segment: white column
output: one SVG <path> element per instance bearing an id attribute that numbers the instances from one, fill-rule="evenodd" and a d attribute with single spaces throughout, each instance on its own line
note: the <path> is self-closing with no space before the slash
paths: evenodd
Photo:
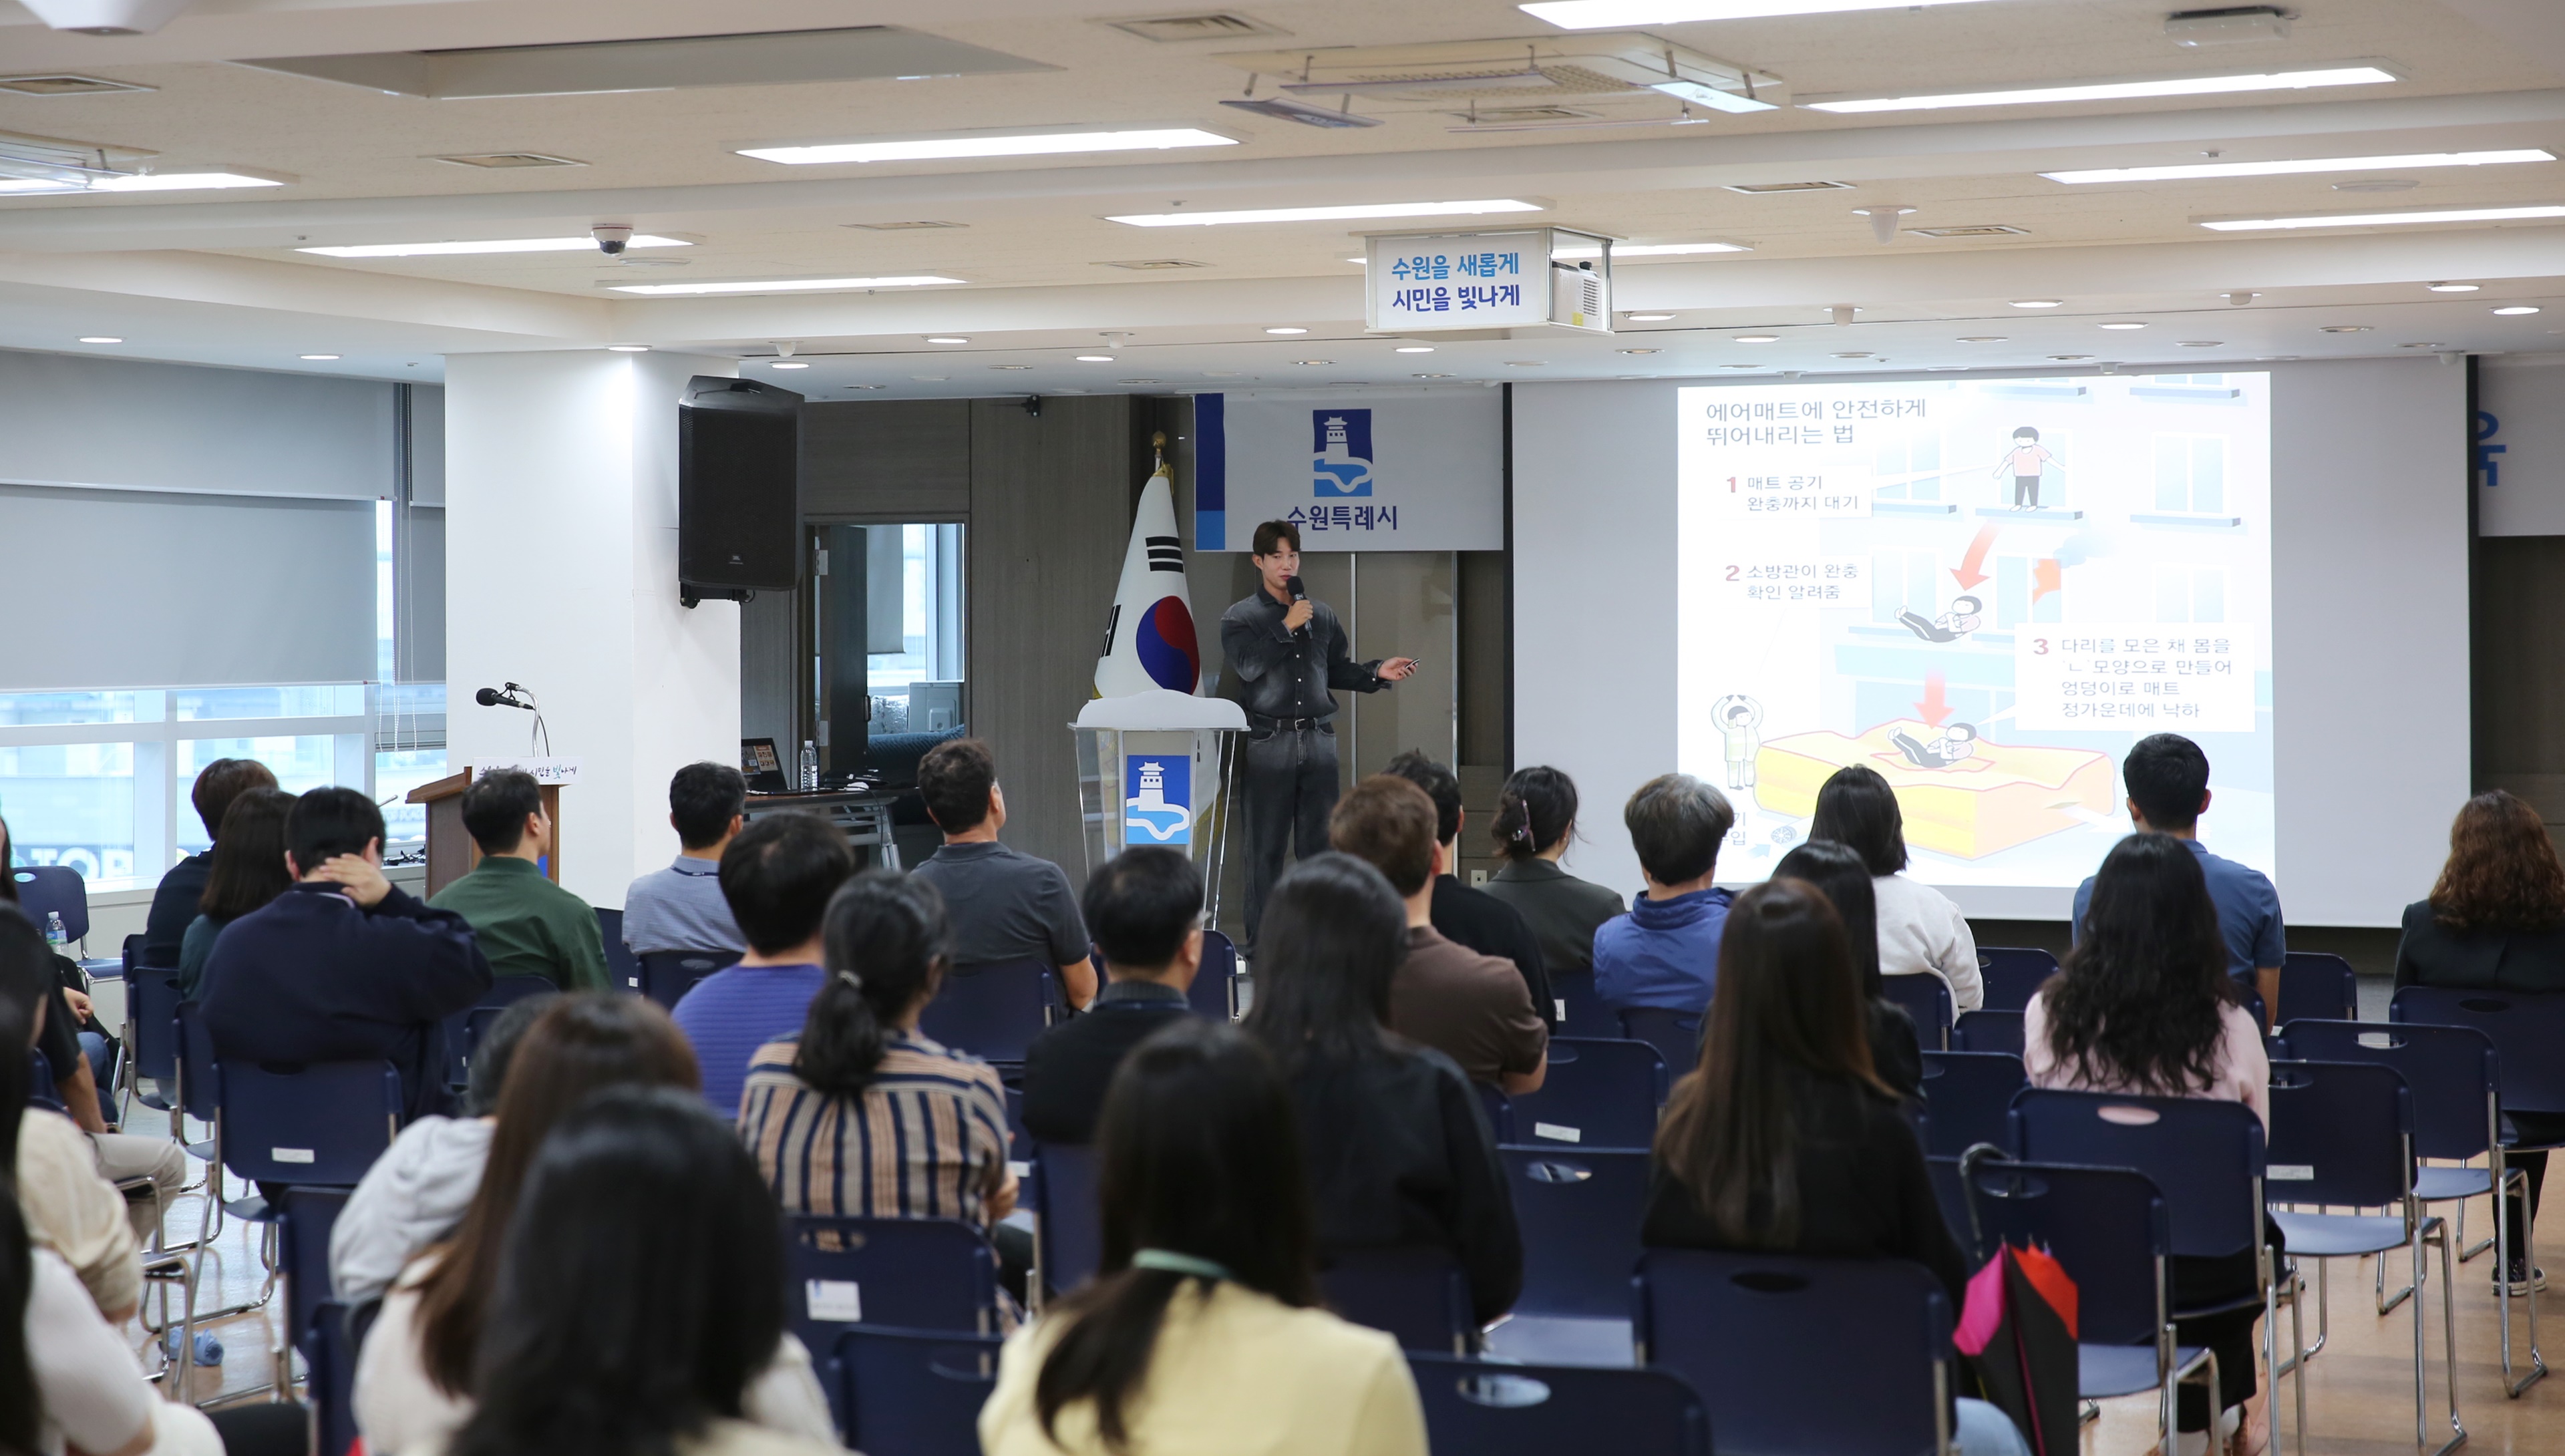
<path id="1" fill-rule="evenodd" d="M 631 878 L 672 858 L 679 846 L 667 823 L 667 782 L 679 766 L 700 759 L 736 763 L 740 728 L 739 607 L 724 601 L 683 608 L 677 589 L 677 405 L 690 375 L 736 376 L 736 361 L 677 355 L 583 352 L 449 356 L 446 380 L 448 754 L 452 765 L 527 755 L 530 713 L 474 703 L 476 689 L 517 680 L 540 697 L 555 755 L 582 761 L 580 782 L 563 790 L 563 884 L 596 906 L 619 907 Z"/>

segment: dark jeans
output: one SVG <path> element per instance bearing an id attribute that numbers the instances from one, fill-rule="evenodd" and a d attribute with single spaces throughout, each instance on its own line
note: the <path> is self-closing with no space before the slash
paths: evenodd
<path id="1" fill-rule="evenodd" d="M 2176 1322 L 2177 1342 L 2186 1346 L 2205 1345 L 2215 1351 L 2218 1368 L 2219 1408 L 2241 1405 L 2257 1389 L 2255 1328 L 2263 1313 L 2258 1303 L 2239 1310 Z M 2236 1255 L 2214 1258 L 2175 1256 L 2170 1270 L 2175 1307 L 2194 1307 L 2253 1296 L 2258 1288 L 2256 1254 L 2249 1250 Z M 2210 1416 L 2198 1383 L 2187 1383 L 2178 1391 L 2177 1428 L 2186 1432 L 2210 1429 Z M 2266 1238 L 2273 1248 L 2275 1262 L 2285 1254 L 2278 1228 L 2266 1224 Z"/>
<path id="2" fill-rule="evenodd" d="M 1243 787 L 1248 841 L 1248 882 L 1245 927 L 1250 950 L 1257 944 L 1265 902 L 1294 849 L 1302 858 L 1328 849 L 1327 821 L 1338 796 L 1338 749 L 1332 725 L 1323 724 L 1314 728 L 1252 730 L 1245 747 Z"/>
<path id="3" fill-rule="evenodd" d="M 2565 1142 L 2565 1115 L 2523 1112 L 2507 1114 L 2523 1143 Z M 2508 1154 L 2507 1165 L 2525 1172 L 2530 1217 L 2533 1221 L 2538 1208 L 2548 1153 L 2536 1151 Z M 2507 1245 L 2512 1259 L 2529 1263 L 2528 1231 L 2517 1201 L 2504 1196 L 2502 1206 L 2507 1226 Z M 2493 1278 L 2504 1278 L 2504 1271 L 2495 1270 Z"/>

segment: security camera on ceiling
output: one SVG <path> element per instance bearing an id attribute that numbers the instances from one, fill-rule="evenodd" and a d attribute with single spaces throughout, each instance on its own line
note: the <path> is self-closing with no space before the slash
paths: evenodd
<path id="1" fill-rule="evenodd" d="M 623 254 L 635 230 L 630 224 L 612 223 L 599 223 L 591 226 L 591 236 L 602 253 L 609 257 L 617 257 Z"/>

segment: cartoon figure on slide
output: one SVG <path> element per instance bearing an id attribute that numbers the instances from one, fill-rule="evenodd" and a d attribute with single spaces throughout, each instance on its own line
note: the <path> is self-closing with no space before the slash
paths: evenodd
<path id="1" fill-rule="evenodd" d="M 2008 474 L 2012 477 L 2014 486 L 2013 510 L 2035 510 L 2040 508 L 2039 494 L 2043 471 L 2049 465 L 2057 463 L 2055 455 L 2039 442 L 2039 432 L 2035 427 L 2024 425 L 2013 431 L 2011 444 L 1990 473 L 1998 478 Z"/>
<path id="2" fill-rule="evenodd" d="M 1741 694 L 1730 694 L 1718 699 L 1713 706 L 1713 720 L 1718 724 L 1724 739 L 1724 750 L 1730 789 L 1753 788 L 1755 781 L 1755 759 L 1761 743 L 1757 730 L 1764 711 L 1757 700 Z"/>
<path id="3" fill-rule="evenodd" d="M 1930 620 L 1911 608 L 1899 611 L 1897 620 L 1906 625 L 1922 640 L 1938 643 L 1948 643 L 1974 632 L 1982 625 L 1982 603 L 1975 596 L 1963 595 L 1954 598 L 1948 610 Z"/>
<path id="4" fill-rule="evenodd" d="M 1891 742 L 1914 767 L 1925 769 L 1945 769 L 1974 756 L 1977 732 L 1973 724 L 1953 723 L 1944 728 L 1941 737 L 1928 744 L 1902 731 L 1892 734 Z"/>

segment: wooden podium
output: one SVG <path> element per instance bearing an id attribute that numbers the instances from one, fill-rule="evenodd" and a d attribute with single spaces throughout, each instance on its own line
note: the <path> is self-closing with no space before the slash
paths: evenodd
<path id="1" fill-rule="evenodd" d="M 473 778 L 469 766 L 461 772 L 417 788 L 407 795 L 405 802 L 426 806 L 426 871 L 424 899 L 434 894 L 475 867 L 482 854 L 462 822 L 461 797 Z M 552 845 L 545 860 L 545 875 L 558 884 L 561 877 L 561 835 L 560 786 L 546 784 L 539 789 L 543 810 L 553 825 Z"/>

